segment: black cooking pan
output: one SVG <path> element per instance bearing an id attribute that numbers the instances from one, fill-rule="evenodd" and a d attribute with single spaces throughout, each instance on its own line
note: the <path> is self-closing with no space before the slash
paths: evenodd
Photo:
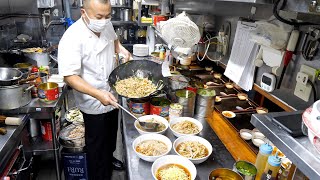
<path id="1" fill-rule="evenodd" d="M 161 65 L 152 61 L 146 60 L 132 60 L 120 65 L 112 71 L 109 77 L 108 81 L 111 88 L 116 92 L 115 87 L 114 89 L 115 83 L 119 80 L 120 80 L 128 78 L 132 76 L 143 77 L 147 78 L 153 82 L 153 84 L 157 85 L 158 83 L 162 83 L 166 86 L 168 80 L 162 76 Z M 137 99 L 146 98 L 150 96 L 149 94 L 148 96 L 137 98 L 132 98 L 123 96 L 123 97 L 133 99 Z M 157 91 L 162 89 L 161 87 L 154 92 L 150 94 L 152 95 L 155 94 Z"/>

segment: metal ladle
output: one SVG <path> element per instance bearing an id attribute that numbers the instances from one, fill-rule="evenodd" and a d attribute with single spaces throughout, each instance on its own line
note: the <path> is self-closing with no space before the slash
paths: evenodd
<path id="1" fill-rule="evenodd" d="M 144 130 L 152 132 L 155 132 L 159 125 L 160 125 L 159 123 L 151 122 L 143 122 L 141 121 L 134 115 L 122 106 L 119 103 L 115 102 L 117 105 L 119 107 L 131 116 L 136 120 L 137 120 L 140 125 Z"/>

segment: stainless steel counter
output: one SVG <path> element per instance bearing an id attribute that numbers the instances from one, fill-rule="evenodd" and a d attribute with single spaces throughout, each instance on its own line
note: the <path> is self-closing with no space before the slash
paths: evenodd
<path id="1" fill-rule="evenodd" d="M 12 155 L 18 146 L 21 142 L 21 133 L 25 126 L 26 126 L 29 116 L 27 115 L 20 115 L 14 117 L 18 117 L 22 118 L 22 124 L 18 126 L 5 126 L 5 127 L 7 130 L 7 134 L 4 135 L 0 135 L 0 174 L 1 174 L 6 166 Z"/>
<path id="2" fill-rule="evenodd" d="M 121 114 L 123 126 L 122 131 L 123 135 L 125 158 L 127 169 L 127 173 L 128 179 L 137 180 L 148 180 L 153 179 L 152 176 L 151 169 L 152 163 L 142 160 L 137 156 L 132 148 L 132 143 L 139 134 L 134 126 L 134 119 L 124 112 Z M 218 137 L 211 128 L 205 119 L 198 119 L 203 125 L 203 129 L 200 136 L 206 139 L 210 142 L 213 147 L 213 151 L 211 155 L 208 160 L 196 166 L 197 170 L 197 180 L 207 180 L 210 172 L 214 169 L 223 167 L 232 169 L 232 167 L 235 161 L 230 154 Z M 164 135 L 168 137 L 172 142 L 176 139 L 172 133 L 169 128 Z M 173 148 L 169 154 L 175 154 Z M 125 107 L 126 103 L 123 103 Z"/>
<path id="3" fill-rule="evenodd" d="M 40 98 L 32 98 L 31 102 L 25 106 L 21 107 L 17 109 L 9 110 L 0 110 L 1 113 L 10 114 L 31 114 L 32 117 L 36 119 L 50 119 L 51 114 L 54 112 L 56 107 L 61 107 L 63 103 L 65 96 L 67 92 L 67 87 L 66 85 L 62 88 L 62 92 L 59 93 L 59 97 L 58 101 L 48 104 L 43 102 L 38 99 Z"/>
<path id="4" fill-rule="evenodd" d="M 301 171 L 307 176 L 311 179 L 320 179 L 320 159 L 318 159 L 319 155 L 313 146 L 309 141 L 308 137 L 306 136 L 294 138 L 286 132 L 272 122 L 272 118 L 278 116 L 288 115 L 295 114 L 301 114 L 303 111 L 298 111 L 296 112 L 285 112 L 271 113 L 264 115 L 260 115 L 256 114 L 252 115 L 251 122 L 254 126 L 258 128 L 262 133 L 266 135 L 267 138 L 271 140 L 271 142 L 281 150 L 297 167 Z"/>

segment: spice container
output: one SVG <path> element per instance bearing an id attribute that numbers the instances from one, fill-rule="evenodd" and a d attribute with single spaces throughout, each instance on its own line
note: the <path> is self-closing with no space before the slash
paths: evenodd
<path id="1" fill-rule="evenodd" d="M 199 89 L 197 92 L 197 97 L 196 102 L 195 113 L 196 113 L 198 117 L 208 117 L 212 115 L 212 113 L 214 106 L 214 101 L 216 94 L 215 90 L 209 89 Z"/>
<path id="2" fill-rule="evenodd" d="M 233 171 L 234 171 L 238 173 L 246 180 L 254 180 L 257 173 L 257 168 L 251 163 L 246 161 L 240 160 L 241 161 L 237 161 L 233 166 Z"/>
<path id="3" fill-rule="evenodd" d="M 271 145 L 267 144 L 264 144 L 260 146 L 258 155 L 257 156 L 256 160 L 255 165 L 257 169 L 257 178 L 260 178 L 265 168 L 268 158 L 271 154 L 273 149 Z"/>
<path id="4" fill-rule="evenodd" d="M 165 118 L 168 118 L 169 114 L 169 105 L 172 103 L 169 100 L 163 97 L 152 97 L 150 101 L 150 114 L 153 115 L 153 114 L 161 116 Z"/>
<path id="5" fill-rule="evenodd" d="M 268 163 L 267 163 L 263 173 L 261 177 L 261 180 L 275 180 L 280 169 L 281 162 L 280 158 L 276 155 L 277 156 L 269 156 L 268 159 Z"/>
<path id="6" fill-rule="evenodd" d="M 196 94 L 192 91 L 183 89 L 181 90 L 177 90 L 175 94 L 177 98 L 178 103 L 182 105 L 183 107 L 182 116 L 185 117 L 192 117 L 194 116 L 194 112 L 195 104 Z"/>
<path id="7" fill-rule="evenodd" d="M 169 112 L 169 120 L 171 120 L 175 118 L 181 117 L 182 116 L 183 106 L 181 104 L 177 103 L 173 103 L 170 105 Z"/>

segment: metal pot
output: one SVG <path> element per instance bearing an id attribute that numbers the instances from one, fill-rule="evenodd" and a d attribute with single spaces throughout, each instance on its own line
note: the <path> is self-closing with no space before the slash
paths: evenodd
<path id="1" fill-rule="evenodd" d="M 9 110 L 19 108 L 28 104 L 31 100 L 31 87 L 33 87 L 28 85 L 28 84 L 24 84 L 22 85 L 4 86 L 0 86 L 0 98 L 2 103 L 0 103 L 0 109 L 3 110 Z"/>
<path id="2" fill-rule="evenodd" d="M 17 63 L 16 65 L 15 63 L 13 67 L 18 69 L 19 70 L 24 73 L 30 73 L 33 65 L 30 63 Z"/>
<path id="3" fill-rule="evenodd" d="M 0 68 L 0 86 L 11 86 L 19 83 L 17 82 L 22 78 L 23 74 L 22 72 L 16 69 L 10 68 Z M 5 102 L 4 100 L 3 102 Z"/>
<path id="4" fill-rule="evenodd" d="M 50 58 L 48 53 L 44 52 L 38 53 L 40 52 L 24 52 L 24 55 L 29 58 L 37 62 L 37 65 L 38 67 L 43 66 L 48 66 L 49 64 Z"/>

